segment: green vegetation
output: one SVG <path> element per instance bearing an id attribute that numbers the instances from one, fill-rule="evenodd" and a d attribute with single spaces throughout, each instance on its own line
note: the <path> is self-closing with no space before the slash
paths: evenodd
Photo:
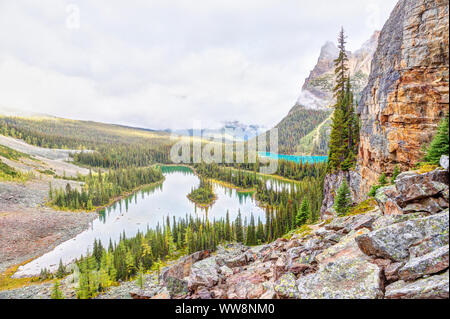
<path id="1" fill-rule="evenodd" d="M 32 177 L 32 173 L 26 174 L 28 173 L 22 173 L 18 171 L 12 167 L 3 162 L 0 158 L 0 181 L 17 181 L 24 182 Z M 9 160 L 16 161 L 20 160 L 22 158 L 28 158 L 33 159 L 29 155 L 16 151 L 6 146 L 0 145 L 0 157 L 4 157 Z"/>
<path id="2" fill-rule="evenodd" d="M 51 186 L 49 192 L 49 198 L 50 204 L 63 209 L 80 210 L 78 209 L 90 210 L 100 206 L 108 204 L 113 199 L 117 197 L 133 191 L 140 186 L 155 183 L 163 180 L 163 176 L 160 168 L 133 168 L 110 170 L 107 174 L 100 171 L 96 174 L 89 173 L 83 180 L 84 184 L 80 189 L 73 189 L 68 182 L 65 189 L 54 190 Z"/>
<path id="3" fill-rule="evenodd" d="M 84 121 L 78 121 L 47 117 L 26 118 L 18 117 L 0 116 L 0 134 L 21 139 L 32 145 L 48 148 L 55 148 L 85 150 L 86 148 L 95 152 L 84 152 L 73 155 L 76 163 L 97 167 L 114 168 L 129 166 L 146 166 L 156 162 L 165 163 L 169 162 L 169 153 L 172 143 L 166 133 L 157 132 L 114 125 Z"/>
<path id="4" fill-rule="evenodd" d="M 332 112 L 330 110 L 330 116 L 323 122 L 312 131 L 302 138 L 300 140 L 296 149 L 297 153 L 305 155 L 320 155 L 324 156 L 328 155 L 329 145 L 329 137 L 331 129 Z"/>
<path id="5" fill-rule="evenodd" d="M 299 227 L 304 225 L 308 220 L 309 219 L 311 219 L 311 212 L 310 212 L 308 203 L 306 199 L 307 198 L 303 198 L 301 205 L 296 217 L 296 226 L 298 226 Z"/>
<path id="6" fill-rule="evenodd" d="M 427 163 L 439 165 L 441 156 L 444 155 L 449 155 L 449 114 L 447 114 L 442 120 L 439 126 L 438 130 L 426 152 L 424 159 Z"/>
<path id="7" fill-rule="evenodd" d="M 359 119 L 355 111 L 349 75 L 347 53 L 345 49 L 345 39 L 344 30 L 342 29 L 338 39 L 340 52 L 338 57 L 335 61 L 335 66 L 336 84 L 333 90 L 336 98 L 336 102 L 332 120 L 332 129 L 330 137 L 328 161 L 328 171 L 333 172 L 337 170 L 347 171 L 354 167 L 356 163 L 356 157 L 358 149 L 359 139 Z"/>
<path id="8" fill-rule="evenodd" d="M 330 116 L 331 111 L 325 110 L 317 110 L 307 109 L 297 104 L 289 113 L 276 127 L 278 129 L 279 145 L 279 152 L 283 154 L 293 154 L 297 152 L 301 139 L 310 133 Z M 321 155 L 315 153 L 313 155 Z"/>
<path id="9" fill-rule="evenodd" d="M 346 215 L 349 211 L 351 207 L 351 195 L 349 187 L 347 181 L 344 179 L 339 188 L 337 192 L 337 194 L 335 198 L 334 208 L 338 216 L 342 216 Z"/>
<path id="10" fill-rule="evenodd" d="M 352 216 L 357 215 L 364 214 L 368 212 L 373 210 L 376 206 L 376 201 L 372 198 L 371 198 L 362 202 L 351 208 L 350 209 L 346 215 L 347 216 Z"/>
<path id="11" fill-rule="evenodd" d="M 373 197 L 377 196 L 376 195 L 377 190 L 387 185 L 388 184 L 387 180 L 386 175 L 385 173 L 382 173 L 379 178 L 378 180 L 378 184 L 372 186 L 368 194 L 368 196 Z M 396 179 L 391 179 L 391 181 L 395 180 Z"/>
<path id="12" fill-rule="evenodd" d="M 33 159 L 30 155 L 20 152 L 3 145 L 0 145 L 0 156 L 10 160 L 14 160 L 16 161 L 20 159 L 21 158 L 26 158 Z"/>
<path id="13" fill-rule="evenodd" d="M 60 286 L 59 281 L 56 281 L 53 287 L 51 294 L 51 299 L 65 299 L 64 296 L 59 287 Z"/>
<path id="14" fill-rule="evenodd" d="M 214 201 L 216 197 L 214 193 L 212 183 L 203 178 L 200 179 L 200 184 L 198 188 L 194 189 L 187 195 L 190 200 L 199 205 L 206 206 L 211 205 Z"/>
<path id="15" fill-rule="evenodd" d="M 391 184 L 394 184 L 395 180 L 401 172 L 401 169 L 396 165 L 393 172 L 390 181 L 391 179 Z"/>

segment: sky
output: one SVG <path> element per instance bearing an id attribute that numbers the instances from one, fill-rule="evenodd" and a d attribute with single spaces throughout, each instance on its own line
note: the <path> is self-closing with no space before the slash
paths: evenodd
<path id="1" fill-rule="evenodd" d="M 286 115 L 297 99 L 304 81 L 316 63 L 322 45 L 327 41 L 335 41 L 340 27 L 344 27 L 348 36 L 348 50 L 356 50 L 377 30 L 381 29 L 398 0 L 196 0 L 126 0 L 70 0 L 0 0 L 0 108 L 35 112 L 73 119 L 90 120 L 156 129 L 182 129 L 196 127 L 210 128 L 219 127 L 225 120 L 271 127 L 275 125 Z"/>

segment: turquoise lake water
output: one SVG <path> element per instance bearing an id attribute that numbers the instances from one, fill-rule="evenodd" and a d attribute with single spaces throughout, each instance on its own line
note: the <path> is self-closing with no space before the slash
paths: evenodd
<path id="1" fill-rule="evenodd" d="M 327 156 L 304 156 L 290 155 L 286 155 L 268 152 L 258 152 L 258 156 L 272 159 L 276 160 L 280 160 L 280 159 L 297 163 L 319 163 L 326 162 L 328 158 Z"/>

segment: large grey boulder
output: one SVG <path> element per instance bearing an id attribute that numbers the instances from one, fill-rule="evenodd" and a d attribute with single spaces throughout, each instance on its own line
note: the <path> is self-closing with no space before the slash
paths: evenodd
<path id="1" fill-rule="evenodd" d="M 320 265 L 317 272 L 309 275 L 300 277 L 297 281 L 297 290 L 298 298 L 303 299 L 377 299 L 383 297 L 381 278 L 381 269 L 377 266 L 366 259 L 361 257 L 351 258 L 348 256 L 343 256 L 329 263 Z"/>
<path id="2" fill-rule="evenodd" d="M 219 280 L 219 267 L 216 262 L 215 257 L 209 257 L 198 262 L 192 265 L 190 275 L 188 279 L 188 289 L 192 291 L 196 290 L 200 287 L 206 287 L 210 288 L 217 284 Z"/>
<path id="3" fill-rule="evenodd" d="M 278 280 L 277 281 L 274 286 L 274 289 L 278 296 L 284 299 L 294 299 L 298 298 L 298 292 L 295 275 L 291 273 L 286 273 Z"/>
<path id="4" fill-rule="evenodd" d="M 161 272 L 160 277 L 160 281 L 166 286 L 171 296 L 183 294 L 188 294 L 188 283 L 186 279 L 190 274 L 192 265 L 197 262 L 201 260 L 210 256 L 209 251 L 199 251 L 187 256 L 182 258 L 175 264 L 165 268 Z"/>
<path id="5" fill-rule="evenodd" d="M 449 273 L 447 270 L 445 273 L 424 278 L 413 282 L 397 281 L 386 287 L 385 298 L 390 299 L 449 299 Z"/>
<path id="6" fill-rule="evenodd" d="M 407 281 L 411 281 L 424 276 L 440 272 L 448 268 L 449 266 L 449 249 L 448 245 L 440 247 L 432 252 L 416 258 L 412 258 L 400 269 L 398 273 L 400 279 Z"/>
<path id="7" fill-rule="evenodd" d="M 427 217 L 415 219 L 391 225 L 377 230 L 367 234 L 364 234 L 356 238 L 359 248 L 367 255 L 390 259 L 394 261 L 401 261 L 406 260 L 410 257 L 409 248 L 416 244 L 432 238 L 440 234 L 448 234 L 449 228 L 449 215 L 448 211 Z"/>

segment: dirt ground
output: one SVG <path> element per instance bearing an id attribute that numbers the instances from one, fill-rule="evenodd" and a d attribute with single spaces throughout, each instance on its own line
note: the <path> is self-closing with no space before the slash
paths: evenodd
<path id="1" fill-rule="evenodd" d="M 51 182 L 53 188 L 63 188 L 68 182 L 73 187 L 79 187 L 81 183 L 57 178 L 39 172 L 51 168 L 58 175 L 75 176 L 79 173 L 87 174 L 88 170 L 66 162 L 67 157 L 61 156 L 65 151 L 53 150 L 46 150 L 38 155 L 39 149 L 16 140 L 4 137 L 0 135 L 0 143 L 24 153 L 32 155 L 35 160 L 23 158 L 18 161 L 12 161 L 2 158 L 6 164 L 22 172 L 32 172 L 35 176 L 25 183 L 15 182 L 0 182 L 0 272 L 11 266 L 39 256 L 51 250 L 59 244 L 75 236 L 89 227 L 90 223 L 97 217 L 97 213 L 70 212 L 55 211 L 45 205 L 48 195 Z M 43 157 L 39 155 L 46 155 L 50 158 Z"/>

